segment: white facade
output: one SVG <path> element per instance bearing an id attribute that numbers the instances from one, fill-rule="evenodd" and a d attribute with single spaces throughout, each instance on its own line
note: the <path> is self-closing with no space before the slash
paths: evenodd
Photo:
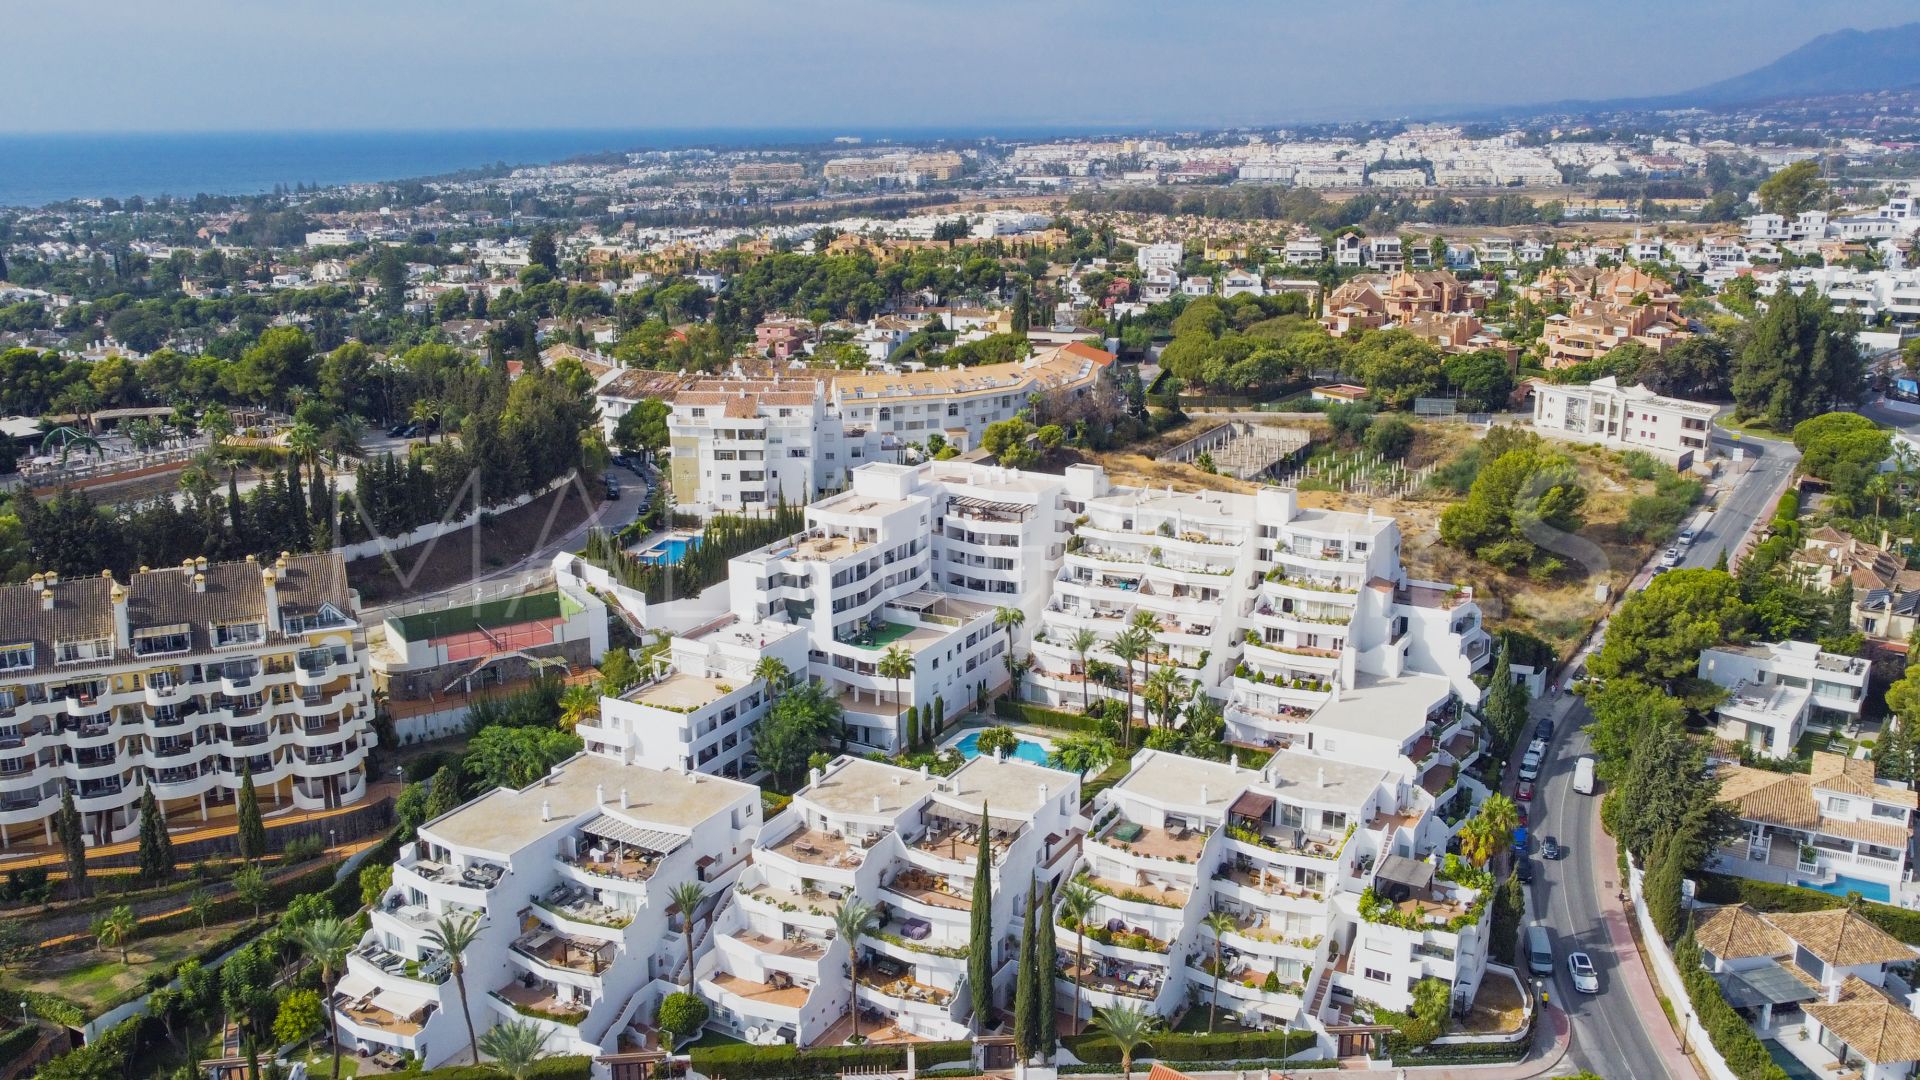
<path id="1" fill-rule="evenodd" d="M 1623 450 L 1644 450 L 1682 469 L 1711 455 L 1711 426 L 1718 410 L 1712 405 L 1657 395 L 1643 386 L 1623 387 L 1610 375 L 1589 384 L 1557 384 L 1533 380 L 1533 429 L 1539 434 Z"/>
<path id="2" fill-rule="evenodd" d="M 709 947 L 711 922 L 726 915 L 735 881 L 761 828 L 759 790 L 751 785 L 702 774 L 652 769 L 585 752 L 555 766 L 549 775 L 519 790 L 499 788 L 425 824 L 394 866 L 392 886 L 370 913 L 371 926 L 352 954 L 331 1002 L 345 1048 L 408 1054 L 430 1068 L 467 1051 L 467 1035 L 459 992 L 450 979 L 450 960 L 425 937 L 442 917 L 478 919 L 481 933 L 463 957 L 473 1026 L 482 1032 L 502 1023 L 530 1018 L 542 1030 L 550 1054 L 597 1054 L 618 1051 L 622 1035 L 646 1045 L 659 1001 L 685 983 L 688 957 L 684 934 L 695 933 L 699 948 Z M 701 882 L 707 897 L 695 912 L 677 912 L 669 895 L 675 884 Z"/>
<path id="3" fill-rule="evenodd" d="M 1744 745 L 1761 754 L 1778 759 L 1790 757 L 1809 723 L 1842 724 L 1861 713 L 1870 676 L 1870 666 L 1864 659 L 1825 652 L 1812 642 L 1787 642 L 1720 646 L 1702 651 L 1698 675 L 1729 691 L 1729 697 L 1717 707 L 1720 737 Z"/>

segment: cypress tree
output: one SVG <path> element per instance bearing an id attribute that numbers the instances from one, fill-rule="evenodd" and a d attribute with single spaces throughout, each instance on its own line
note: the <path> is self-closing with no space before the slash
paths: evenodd
<path id="1" fill-rule="evenodd" d="M 76 895 L 84 897 L 92 894 L 87 879 L 86 850 L 82 823 L 74 802 L 71 787 L 64 787 L 61 806 L 55 817 L 55 831 L 62 848 L 68 875 Z"/>
<path id="2" fill-rule="evenodd" d="M 139 862 L 142 876 L 151 881 L 163 880 L 175 871 L 175 861 L 168 832 L 151 790 L 144 790 L 141 802 L 139 838 Z"/>
<path id="3" fill-rule="evenodd" d="M 1669 942 L 1676 940 L 1682 928 L 1683 909 L 1681 891 L 1685 868 L 1671 836 L 1663 836 L 1656 845 L 1642 884 L 1648 912 L 1660 934 Z"/>
<path id="4" fill-rule="evenodd" d="M 972 898 L 968 963 L 968 977 L 977 1032 L 984 1032 L 993 1021 L 992 964 L 993 951 L 991 867 L 988 808 L 983 800 L 978 849 Z"/>
<path id="5" fill-rule="evenodd" d="M 242 553 L 251 550 L 250 546 L 244 507 L 238 491 L 236 470 L 230 469 L 228 479 L 227 505 L 230 535 L 234 554 Z"/>
<path id="6" fill-rule="evenodd" d="M 1035 1012 L 1038 1036 L 1038 1048 L 1050 1062 L 1056 1045 L 1055 967 L 1057 954 L 1055 941 L 1054 916 L 1057 881 L 1048 885 L 1044 891 L 1038 922 L 1034 962 L 1037 983 Z"/>
<path id="7" fill-rule="evenodd" d="M 250 766 L 243 766 L 241 787 L 238 798 L 237 818 L 237 842 L 241 857 L 249 861 L 257 860 L 265 854 L 267 843 L 266 832 L 259 808 L 256 791 L 252 780 Z"/>
<path id="8" fill-rule="evenodd" d="M 1014 1043 L 1019 1060 L 1028 1062 L 1037 1051 L 1039 1040 L 1037 1013 L 1037 988 L 1035 984 L 1035 909 L 1038 899 L 1035 889 L 1030 885 L 1023 922 L 1016 968 L 1016 989 L 1014 1001 Z"/>

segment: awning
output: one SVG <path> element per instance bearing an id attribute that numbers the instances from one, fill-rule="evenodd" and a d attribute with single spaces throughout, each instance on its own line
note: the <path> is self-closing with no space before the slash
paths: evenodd
<path id="1" fill-rule="evenodd" d="M 1277 804 L 1276 798 L 1253 789 L 1248 789 L 1239 796 L 1229 808 L 1230 815 L 1249 819 L 1268 820 L 1268 815 Z"/>
<path id="2" fill-rule="evenodd" d="M 589 835 L 664 855 L 684 845 L 688 838 L 683 835 L 632 825 L 607 814 L 601 814 L 583 826 L 583 832 Z"/>
<path id="3" fill-rule="evenodd" d="M 950 497 L 948 503 L 949 510 L 998 513 L 1016 516 L 1023 519 L 1030 513 L 1032 508 L 1022 504 L 999 502 L 971 497 Z"/>
<path id="4" fill-rule="evenodd" d="M 335 998 L 353 1002 L 375 991 L 376 985 L 371 977 L 349 970 L 338 981 L 335 987 Z"/>
<path id="5" fill-rule="evenodd" d="M 923 812 L 925 816 L 939 819 L 958 826 L 978 826 L 981 814 L 979 809 L 953 805 L 945 801 L 937 794 L 926 805 Z M 1026 824 L 1026 818 L 1008 817 L 991 813 L 989 808 L 988 826 L 993 830 L 1008 833 L 1015 832 Z"/>
<path id="6" fill-rule="evenodd" d="M 1426 890 L 1431 888 L 1434 878 L 1434 869 L 1430 864 L 1403 856 L 1390 854 L 1381 861 L 1377 871 L 1377 876 L 1386 880 L 1406 885 L 1415 890 Z"/>
<path id="7" fill-rule="evenodd" d="M 375 992 L 372 1004 L 401 1020 L 409 1020 L 426 1007 L 427 1002 L 421 999 L 405 996 L 389 990 L 382 989 Z"/>
<path id="8" fill-rule="evenodd" d="M 1759 1008 L 1766 1005 L 1778 1006 L 1815 1001 L 1820 995 L 1788 971 L 1776 960 L 1770 959 L 1756 968 L 1717 973 L 1713 976 L 1719 984 L 1728 1003 L 1736 1008 Z"/>

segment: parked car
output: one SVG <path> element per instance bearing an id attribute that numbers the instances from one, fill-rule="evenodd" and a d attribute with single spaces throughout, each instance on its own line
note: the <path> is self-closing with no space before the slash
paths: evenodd
<path id="1" fill-rule="evenodd" d="M 1577 991 L 1590 994 L 1599 992 L 1599 982 L 1596 969 L 1589 955 L 1584 952 L 1574 952 L 1569 955 L 1568 962 L 1572 983 Z"/>
<path id="2" fill-rule="evenodd" d="M 1554 837 L 1547 836 L 1543 838 L 1541 852 L 1544 859 L 1551 860 L 1558 860 L 1564 858 L 1568 850 L 1559 845 Z"/>
<path id="3" fill-rule="evenodd" d="M 1553 719 L 1542 719 L 1536 724 L 1535 735 L 1535 741 L 1543 744 L 1551 741 L 1555 729 Z"/>
<path id="4" fill-rule="evenodd" d="M 1522 857 L 1516 861 L 1515 874 L 1519 881 L 1524 884 L 1532 883 L 1534 876 L 1534 866 L 1531 859 Z"/>
<path id="5" fill-rule="evenodd" d="M 1676 545 L 1665 550 L 1659 563 L 1659 569 L 1671 569 L 1677 567 L 1682 557 L 1682 549 Z"/>
<path id="6" fill-rule="evenodd" d="M 1522 827 L 1513 830 L 1513 853 L 1516 858 L 1523 858 L 1528 854 L 1529 848 L 1528 832 L 1526 828 Z"/>
<path id="7" fill-rule="evenodd" d="M 1522 826 L 1530 826 L 1530 817 L 1528 808 L 1524 803 L 1516 804 L 1516 809 L 1518 817 L 1518 824 Z"/>
<path id="8" fill-rule="evenodd" d="M 605 486 L 606 498 L 610 500 L 616 500 L 620 498 L 621 494 L 621 489 L 619 483 L 615 480 L 608 478 L 605 482 Z"/>
<path id="9" fill-rule="evenodd" d="M 386 432 L 389 437 L 397 438 L 404 437 L 408 429 L 409 425 L 403 423 L 394 426 Z"/>
<path id="10" fill-rule="evenodd" d="M 1519 801 L 1531 801 L 1534 797 L 1534 785 L 1532 781 L 1521 781 L 1518 785 L 1516 794 Z"/>

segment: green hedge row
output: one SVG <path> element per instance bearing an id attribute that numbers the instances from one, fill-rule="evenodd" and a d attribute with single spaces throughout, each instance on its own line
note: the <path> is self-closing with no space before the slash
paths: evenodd
<path id="1" fill-rule="evenodd" d="M 904 1069 L 906 1052 L 902 1045 L 837 1046 L 801 1050 L 790 1044 L 762 1046 L 740 1044 L 691 1049 L 692 1069 L 715 1080 L 785 1080 L 802 1077 L 833 1077 L 850 1070 Z M 914 1046 L 916 1069 L 971 1060 L 972 1043 L 968 1041 L 919 1043 Z"/>
<path id="2" fill-rule="evenodd" d="M 1222 1032 L 1210 1034 L 1159 1033 L 1134 1053 L 1136 1057 L 1151 1057 L 1157 1060 L 1187 1062 L 1216 1062 L 1283 1059 L 1313 1046 L 1316 1040 L 1310 1032 Z M 1117 1064 L 1120 1060 L 1119 1045 L 1103 1033 L 1093 1032 L 1062 1039 L 1063 1044 L 1081 1061 L 1090 1064 Z"/>
<path id="3" fill-rule="evenodd" d="M 591 1071 L 591 1057 L 582 1056 L 558 1056 L 541 1059 L 533 1065 L 527 1080 L 587 1080 Z M 411 1074 L 411 1080 L 504 1080 L 506 1073 L 490 1065 L 463 1065 L 447 1067 Z"/>
<path id="4" fill-rule="evenodd" d="M 1057 710 L 1038 705 L 1016 701 L 1008 697 L 1001 697 L 995 703 L 995 714 L 1002 720 L 1080 733 L 1105 734 L 1110 726 L 1105 719 Z"/>
<path id="5" fill-rule="evenodd" d="M 1698 897 L 1703 903 L 1722 904 L 1745 903 L 1760 911 L 1799 912 L 1823 910 L 1845 907 L 1846 898 L 1810 889 L 1705 872 L 1700 876 Z M 1858 909 L 1863 916 L 1889 934 L 1910 945 L 1920 945 L 1920 912 L 1863 900 Z"/>
<path id="6" fill-rule="evenodd" d="M 1726 1001 L 1718 983 L 1702 965 L 1700 952 L 1689 932 L 1674 949 L 1674 958 L 1696 1016 L 1715 1049 L 1721 1054 L 1730 1070 L 1742 1080 L 1791 1080 L 1774 1061 L 1749 1024 Z"/>

